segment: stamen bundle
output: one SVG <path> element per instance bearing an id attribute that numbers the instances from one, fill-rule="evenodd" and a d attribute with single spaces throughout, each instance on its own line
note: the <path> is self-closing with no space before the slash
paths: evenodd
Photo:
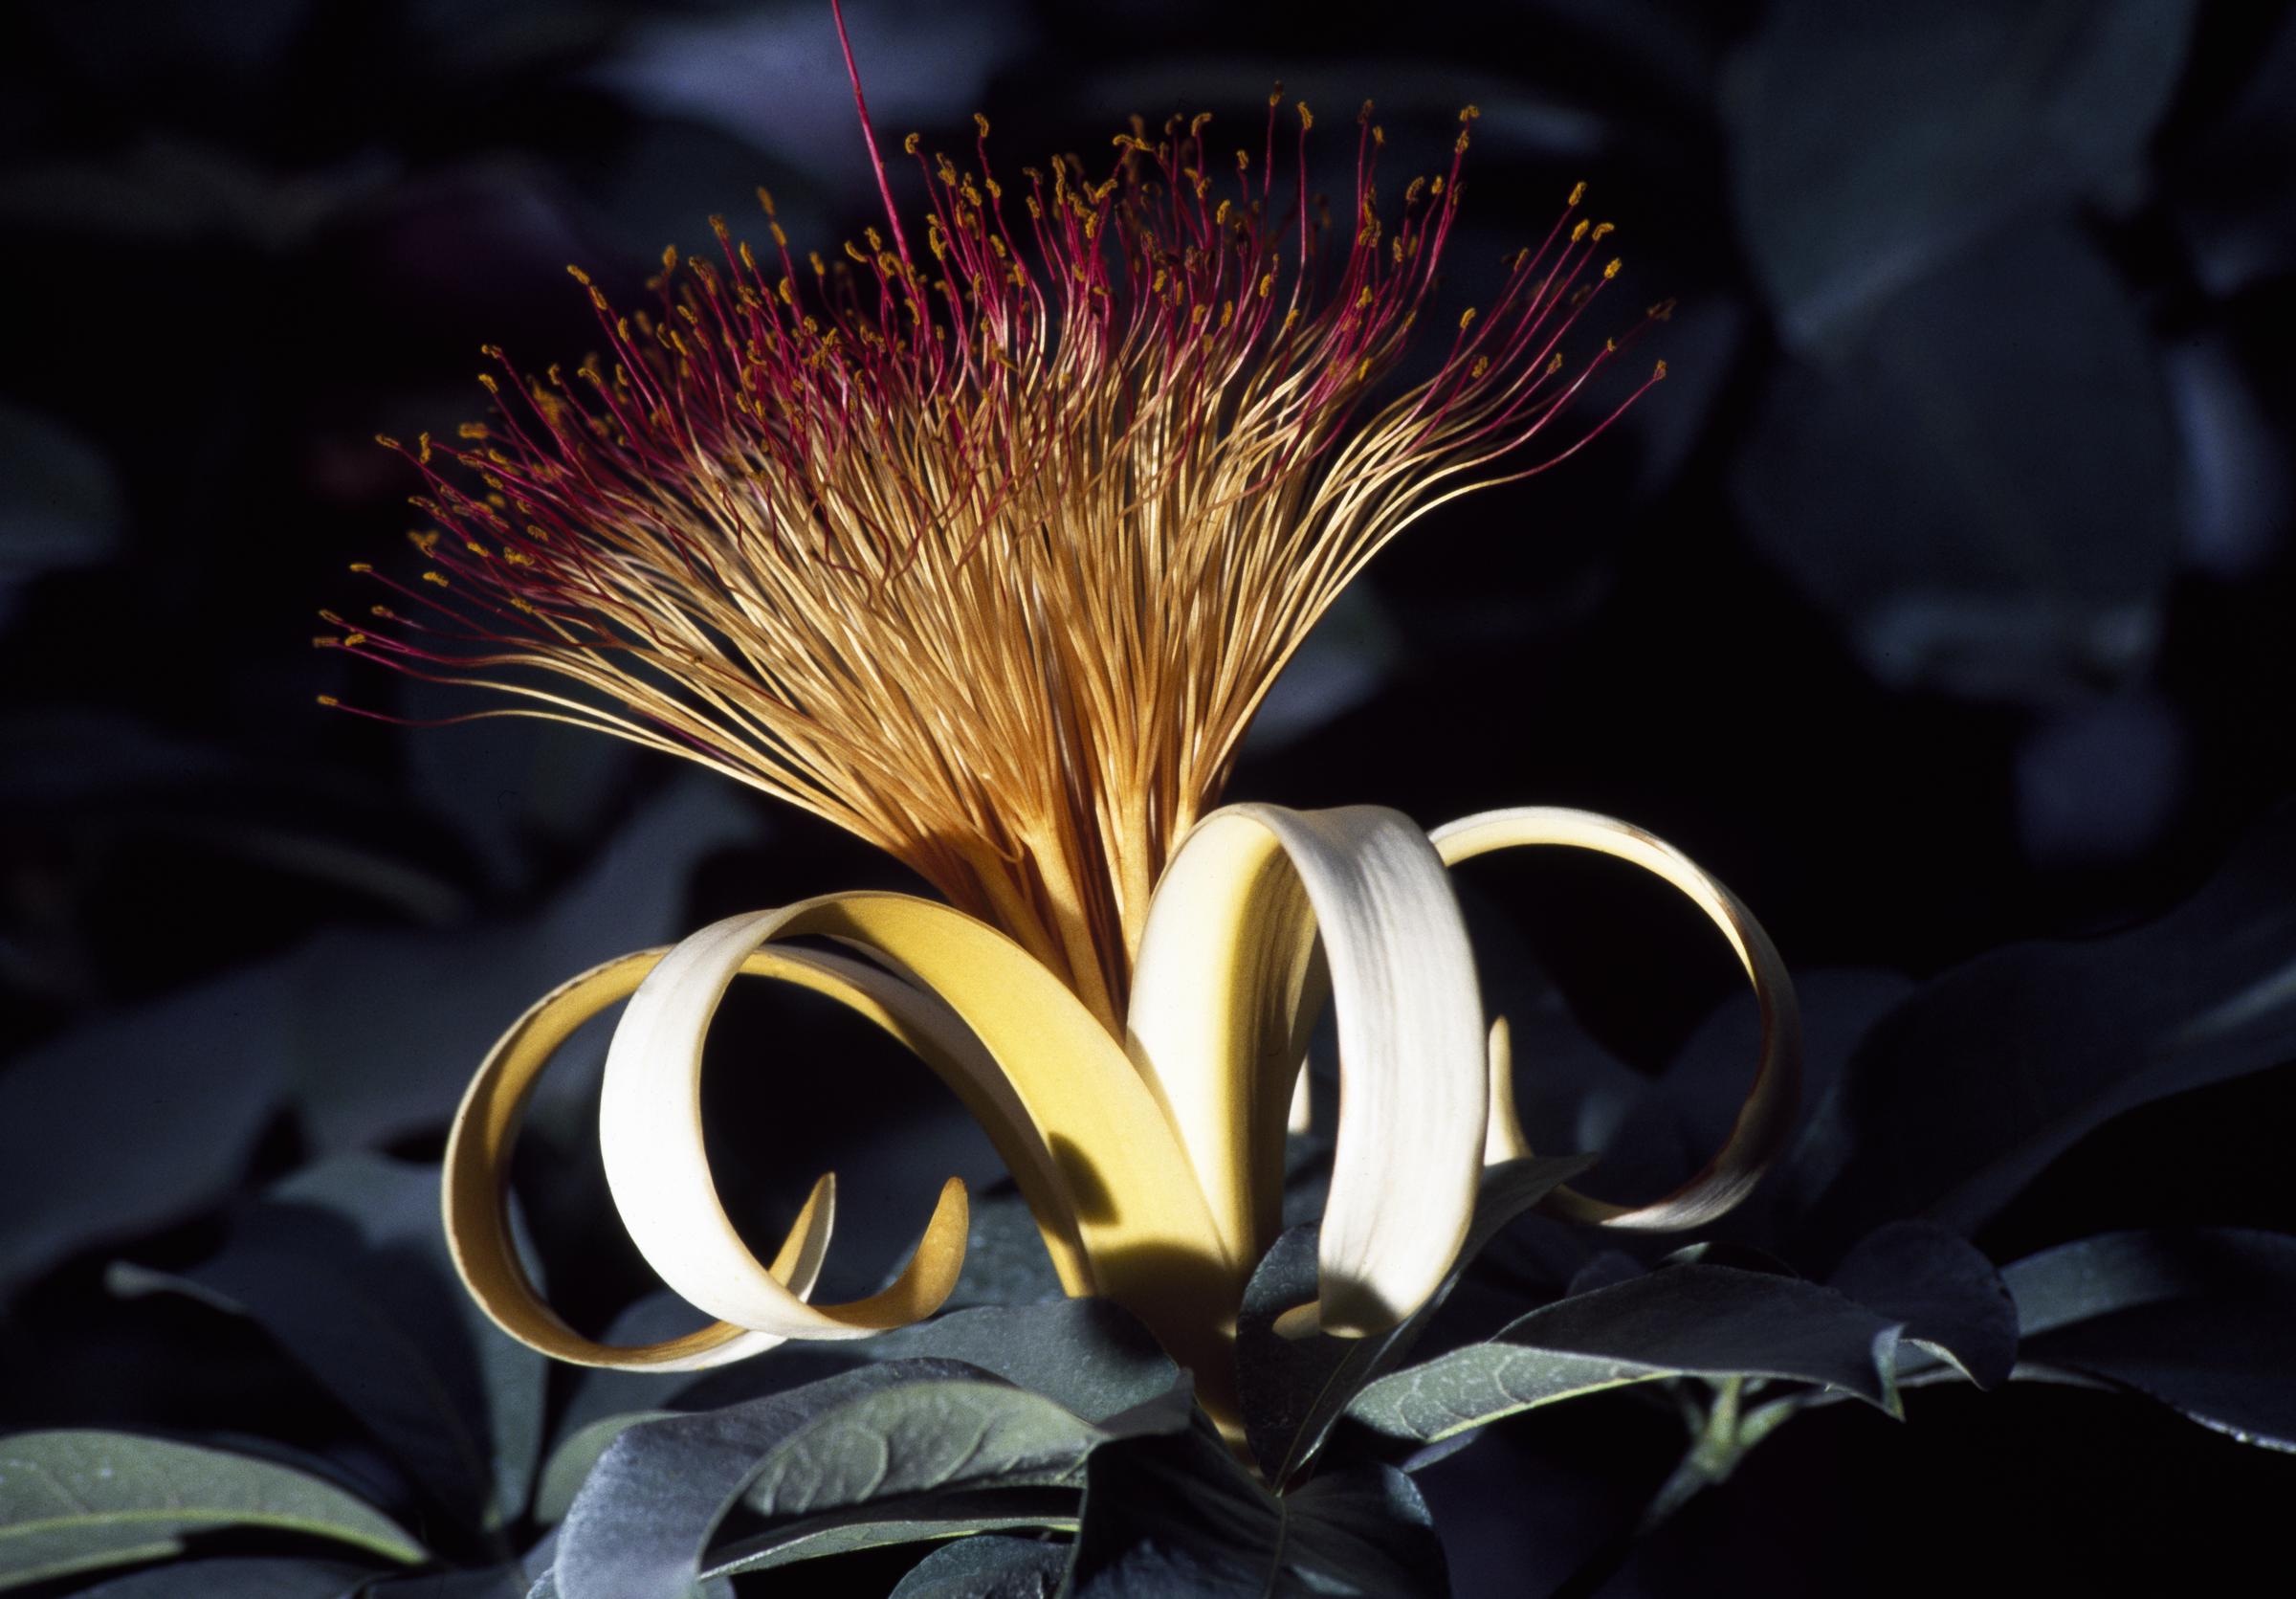
<path id="1" fill-rule="evenodd" d="M 1411 183 L 1394 222 L 1381 219 L 1375 178 L 1383 135 L 1363 107 L 1345 249 L 1306 192 L 1307 106 L 1299 105 L 1297 196 L 1275 196 L 1276 96 L 1260 153 L 1212 162 L 1203 117 L 1118 136 L 1112 169 L 1096 183 L 1072 155 L 1028 170 L 1016 203 L 991 173 L 982 119 L 974 171 L 916 153 L 931 196 L 923 260 L 872 230 L 834 262 L 794 260 L 766 197 L 774 255 L 763 260 L 718 221 L 719 260 L 664 258 L 656 308 L 621 317 L 584 274 L 608 353 L 533 378 L 490 347 L 496 419 L 406 450 L 427 478 L 424 569 L 364 620 L 320 641 L 426 678 L 482 686 L 514 699 L 472 717 L 520 714 L 574 722 L 692 758 L 833 821 L 906 861 L 955 904 L 1006 930 L 1115 1028 L 1153 888 L 1177 842 L 1216 799 L 1256 705 L 1323 611 L 1388 539 L 1443 500 L 1559 460 L 1507 462 L 1556 417 L 1624 340 L 1567 373 L 1558 344 L 1619 265 L 1598 263 L 1607 227 L 1577 218 L 1579 190 L 1540 247 L 1515 255 L 1489 311 L 1465 313 L 1435 373 L 1373 406 L 1429 303 L 1456 213 L 1470 106 L 1446 175 Z"/>

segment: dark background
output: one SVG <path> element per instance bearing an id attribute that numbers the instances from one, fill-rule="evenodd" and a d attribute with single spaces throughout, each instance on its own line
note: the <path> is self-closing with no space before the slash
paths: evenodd
<path id="1" fill-rule="evenodd" d="M 1631 294 L 1682 302 L 1658 342 L 1672 377 L 1566 469 L 1446 508 L 1387 554 L 1287 680 L 1230 791 L 1294 805 L 1385 803 L 1430 823 L 1498 804 L 1556 801 L 1619 812 L 1682 844 L 1755 905 L 1795 966 L 1930 975 L 2009 941 L 2102 934 L 2176 904 L 2296 786 L 2289 438 L 2296 414 L 2296 28 L 2285 4 L 1950 0 L 1888 8 L 1553 0 L 1512 6 L 854 3 L 851 21 L 881 133 L 960 143 L 982 108 L 1005 164 L 1097 148 L 1128 114 L 1212 109 L 1232 136 L 1254 129 L 1274 78 L 1324 113 L 1329 183 L 1343 183 L 1345 113 L 1374 98 L 1403 174 L 1445 153 L 1460 102 L 1481 104 L 1451 298 L 1465 306 L 1502 250 L 1537 238 L 1577 179 L 1618 228 Z M 411 475 L 370 439 L 477 417 L 480 342 L 539 366 L 589 348 L 595 326 L 563 264 L 580 260 L 627 298 L 667 241 L 695 246 L 714 211 L 758 232 L 752 187 L 771 186 L 797 244 L 834 247 L 874 207 L 824 6 L 615 0 L 54 0 L 0 14 L 0 1421 L 276 1434 L 323 1448 L 338 1418 L 197 1308 L 112 1299 L 104 1264 L 196 1260 L 264 1181 L 345 1147 L 431 1158 L 467 1070 L 529 998 L 588 961 L 802 894 L 901 877 L 842 836 L 653 757 L 528 722 L 416 732 L 321 710 L 318 694 L 419 719 L 467 705 L 309 649 L 316 607 L 363 601 L 343 566 L 396 554 Z M 2057 1389 L 1916 1393 L 1906 1428 L 1844 1406 L 1786 1430 L 1610 1591 L 1845 1591 L 1877 1555 L 1909 1579 L 2205 1569 L 2264 1542 L 2296 1467 L 2127 1401 Z M 730 1017 L 779 1052 L 726 1085 L 728 1187 L 767 1226 L 825 1166 L 867 1177 L 888 1209 L 845 1230 L 848 1276 L 881 1270 L 944 1172 L 994 1169 L 928 1082 L 785 1000 L 740 1000 Z M 2291 1227 L 2286 1071 L 2132 1111 L 2078 1146 L 1977 1240 L 1999 1260 L 2102 1229 L 2182 1221 Z M 1659 1070 L 1735 980 L 1686 912 L 1604 867 L 1499 869 L 1482 884 L 1605 1049 Z M 1541 1531 L 1560 1507 L 1637 1500 L 1670 1463 L 1670 1426 L 1604 1403 L 1519 1423 L 1426 1480 L 1465 1593 L 1536 1591 L 1570 1566 Z M 597 1205 L 575 1091 L 528 1193 L 544 1245 L 586 1266 L 560 1296 L 593 1325 L 645 1285 Z"/>

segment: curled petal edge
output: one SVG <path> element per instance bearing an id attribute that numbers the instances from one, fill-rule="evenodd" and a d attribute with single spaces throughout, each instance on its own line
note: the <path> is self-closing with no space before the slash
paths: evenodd
<path id="1" fill-rule="evenodd" d="M 588 1020 L 634 991 L 667 950 L 656 948 L 620 957 L 570 979 L 536 1002 L 498 1040 L 475 1075 L 453 1120 L 445 1156 L 442 1198 L 444 1231 L 458 1273 L 475 1300 L 508 1335 L 550 1357 L 580 1366 L 671 1371 L 701 1369 L 750 1357 L 784 1342 L 780 1338 L 719 1321 L 673 1339 L 642 1345 L 609 1345 L 587 1339 L 572 1330 L 541 1297 L 520 1259 L 508 1218 L 508 1182 L 511 1160 L 527 1104 L 557 1051 Z M 769 1270 L 798 1297 L 811 1293 L 826 1255 L 833 1222 L 835 1187 L 832 1175 L 819 1179 Z M 760 956 L 752 970 L 824 988 L 814 957 Z"/>
<path id="2" fill-rule="evenodd" d="M 1534 807 L 1483 812 L 1444 825 L 1429 835 L 1446 863 L 1452 866 L 1501 848 L 1560 846 L 1601 853 L 1649 871 L 1689 898 L 1721 930 L 1754 987 L 1760 1016 L 1759 1055 L 1754 1079 L 1726 1141 L 1699 1171 L 1672 1191 L 1643 1205 L 1621 1205 L 1557 1187 L 1541 1205 L 1546 1212 L 1574 1221 L 1639 1231 L 1679 1231 L 1706 1225 L 1742 1202 L 1785 1144 L 1799 1099 L 1801 1033 L 1799 1010 L 1790 976 L 1765 930 L 1733 894 L 1677 849 L 1638 827 L 1599 813 L 1564 808 Z M 1516 1124 L 1495 1130 L 1488 1147 L 1503 1155 L 1527 1155 L 1531 1147 Z M 1490 1060 L 1494 1074 L 1506 1068 L 1510 1050 L 1503 1031 L 1494 1030 Z M 1512 1122 L 1512 1084 L 1507 1085 L 1504 1115 Z M 1501 1093 L 1494 1082 L 1491 1104 L 1497 1114 Z"/>
<path id="3" fill-rule="evenodd" d="M 777 941 L 813 935 L 835 940 L 893 968 L 880 979 L 945 1015 L 970 1050 L 944 1049 L 938 1067 L 987 1132 L 1032 1206 L 1070 1293 L 1101 1293 L 1132 1307 L 1210 1388 L 1225 1355 L 1216 1340 L 1239 1291 L 1241 1267 L 1218 1252 L 1195 1176 L 1161 1111 L 1111 1033 L 1054 975 L 1007 936 L 951 907 L 909 896 L 868 891 L 835 895 L 704 927 L 666 955 L 631 999 L 609 1050 L 601 1101 L 601 1138 L 609 1186 L 634 1242 L 662 1279 L 690 1301 L 734 1324 L 795 1338 L 850 1338 L 917 1320 L 938 1306 L 962 1258 L 960 1222 L 941 1255 L 939 1215 L 906 1277 L 885 1294 L 847 1306 L 806 1305 L 751 1257 L 724 1217 L 708 1176 L 698 1099 L 701 1044 L 727 986 L 752 953 Z"/>
<path id="4" fill-rule="evenodd" d="M 541 1299 L 520 1262 L 508 1226 L 506 1197 L 510 1162 L 526 1103 L 557 1050 L 589 1019 L 636 991 L 671 951 L 652 949 L 619 958 L 572 979 L 537 1002 L 498 1041 L 472 1080 L 450 1134 L 443 1189 L 445 1231 L 459 1272 L 477 1303 L 512 1337 L 558 1359 L 585 1366 L 668 1370 L 700 1369 L 749 1357 L 784 1343 L 787 1335 L 721 1321 L 679 1338 L 641 1346 L 607 1345 L 576 1335 Z M 836 999 L 899 1039 L 968 1099 L 992 1099 L 1003 1081 L 971 1033 L 934 996 L 873 966 L 836 955 L 803 949 L 760 948 L 743 957 L 739 971 L 786 981 Z M 758 1269 L 801 1301 L 813 1290 L 829 1239 L 834 1208 L 834 1178 L 821 1177 L 772 1265 Z M 961 1257 L 966 1210 L 960 1184 L 946 1185 L 925 1238 L 937 1254 L 953 1258 L 912 1299 L 942 1299 Z M 1072 1229 L 1049 1231 L 1047 1242 L 1066 1287 L 1089 1292 Z M 1014 1172 L 1037 1175 L 1047 1161 L 1040 1142 L 1031 1150 L 1008 1118 L 999 1145 Z"/>

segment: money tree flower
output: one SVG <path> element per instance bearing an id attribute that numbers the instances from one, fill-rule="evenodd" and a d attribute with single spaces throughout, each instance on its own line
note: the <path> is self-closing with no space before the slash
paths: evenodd
<path id="1" fill-rule="evenodd" d="M 1391 538 L 1443 502 L 1566 458 L 1665 372 L 1662 364 L 1591 419 L 1563 418 L 1647 320 L 1575 359 L 1564 346 L 1620 272 L 1579 191 L 1480 308 L 1437 310 L 1475 109 L 1463 112 L 1447 167 L 1380 194 L 1381 130 L 1367 104 L 1355 122 L 1353 193 L 1337 217 L 1308 196 L 1308 106 L 1269 107 L 1244 148 L 1217 149 L 1209 116 L 1120 133 L 1098 166 L 1066 155 L 1001 180 L 989 164 L 985 118 L 965 165 L 907 141 L 930 202 L 904 222 L 854 79 L 886 220 L 830 256 L 794 254 L 762 193 L 770 247 L 756 251 L 719 221 L 714 259 L 665 255 L 650 308 L 621 311 L 578 269 L 601 322 L 601 353 L 535 374 L 490 347 L 491 417 L 403 449 L 427 481 L 409 570 L 357 566 L 387 593 L 320 643 L 494 699 L 469 714 L 552 718 L 685 757 L 828 819 L 906 862 L 942 897 L 843 893 L 734 919 L 584 973 L 538 1002 L 483 1062 L 456 1120 L 447 1160 L 446 1221 L 469 1288 L 507 1331 L 556 1357 L 593 1365 L 697 1368 L 793 1339 L 855 1338 L 931 1315 L 956 1283 L 968 1212 L 954 1180 L 894 1284 L 855 1303 L 811 1304 L 836 1199 L 824 1177 L 774 1261 L 754 1259 L 718 1205 L 705 1155 L 697 1087 L 709 1020 L 736 974 L 767 975 L 829 994 L 898 1038 L 950 1083 L 998 1145 L 1070 1293 L 1108 1295 L 1137 1313 L 1220 1406 L 1241 1286 L 1278 1229 L 1282 1144 L 1311 1030 L 1330 1005 L 1342 1081 L 1317 1295 L 1286 1327 L 1353 1337 L 1389 1327 L 1438 1289 L 1462 1244 L 1483 1163 L 1525 1152 L 1446 867 L 1497 847 L 1556 844 L 1617 855 L 1674 882 L 1721 927 L 1760 994 L 1766 1027 L 1755 1089 L 1724 1150 L 1681 1190 L 1635 1207 L 1558 1192 L 1554 1208 L 1609 1226 L 1694 1226 L 1734 1204 L 1774 1151 L 1796 1089 L 1790 986 L 1765 936 L 1730 894 L 1669 847 L 1619 821 L 1556 809 L 1491 812 L 1427 833 L 1392 810 L 1214 807 L 1256 707 L 1321 614 Z M 651 1266 L 717 1324 L 650 1347 L 607 1347 L 573 1334 L 538 1297 L 508 1238 L 504 1180 L 523 1104 L 556 1048 L 585 1020 L 627 997 L 607 1064 L 599 1124 L 613 1200 Z M 1430 331 L 1436 346 L 1415 382 L 1398 370 Z"/>

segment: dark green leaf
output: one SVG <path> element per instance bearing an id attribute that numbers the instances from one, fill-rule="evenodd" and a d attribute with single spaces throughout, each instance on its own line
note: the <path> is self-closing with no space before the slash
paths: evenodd
<path id="1" fill-rule="evenodd" d="M 959 1282 L 947 1304 L 950 1309 L 990 1305 L 1007 1306 L 1028 1304 L 1062 1297 L 1063 1289 L 1029 1208 L 1008 1182 L 974 1198 L 970 1213 L 966 1256 Z"/>
<path id="2" fill-rule="evenodd" d="M 1833 1255 L 1877 1226 L 1915 1214 L 1966 1233 L 1985 1222 L 2052 1159 L 2108 1119 L 2152 1099 L 2296 1059 L 2296 808 L 2275 812 L 2196 898 L 2153 924 L 2082 944 L 2025 944 L 1986 955 L 1925 986 L 1874 1029 L 1813 1116 L 1788 1178 L 1805 1236 L 1797 1259 Z"/>
<path id="3" fill-rule="evenodd" d="M 173 1555 L 189 1533 L 223 1527 L 247 1527 L 296 1533 L 345 1543 L 390 1560 L 418 1564 L 425 1552 L 383 1515 L 337 1487 L 291 1468 L 238 1455 L 124 1433 L 93 1430 L 24 1432 L 0 1441 L 0 1589 L 79 1571 Z"/>
<path id="4" fill-rule="evenodd" d="M 77 1249 L 124 1237 L 215 1199 L 239 1179 L 260 1130 L 277 1110 L 285 1084 L 281 1062 L 293 1046 L 294 976 L 276 963 L 241 970 L 220 981 L 70 1032 L 13 1059 L 0 1078 L 0 1164 L 37 1202 L 0 1209 L 0 1292 L 13 1287 Z"/>
<path id="5" fill-rule="evenodd" d="M 674 1413 L 667 1410 L 640 1410 L 604 1417 L 577 1428 L 555 1445 L 536 1482 L 531 1516 L 539 1524 L 553 1525 L 563 1520 L 600 1456 L 624 1431 L 642 1422 L 663 1419 Z"/>
<path id="6" fill-rule="evenodd" d="M 1729 101 L 1735 199 L 1757 271 L 1789 338 L 1805 344 L 1839 332 L 1962 245 L 2027 206 L 2058 203 L 2112 182 L 2137 163 L 2181 73 L 2196 7 L 2191 0 L 1932 0 L 1915 7 L 1837 5 L 1825 0 L 1782 0 L 1740 56 Z"/>
<path id="7" fill-rule="evenodd" d="M 2152 658 L 2161 591 L 2177 557 L 2177 462 L 2174 422 L 2143 309 L 2092 245 L 2069 225 L 2035 224 L 1999 235 L 1897 295 L 1831 366 L 1789 365 L 1771 388 L 1735 471 L 1733 487 L 1757 548 L 1838 624 L 1868 671 L 1887 684 L 2025 703 L 2051 702 L 2134 676 Z"/>
<path id="8" fill-rule="evenodd" d="M 1432 1443 L 1521 1410 L 1614 1387 L 1673 1376 L 1777 1378 L 1843 1388 L 1894 1415 L 1897 1324 L 1832 1291 L 1799 1279 L 1692 1263 L 1670 1267 L 1532 1312 L 1488 1342 L 1467 1346 L 1369 1384 L 1348 1408 L 1349 1416 L 1390 1437 Z"/>
<path id="9" fill-rule="evenodd" d="M 2001 1275 L 2016 1301 L 2024 1333 L 2017 1377 L 2099 1382 L 2145 1394 L 2239 1440 L 2285 1450 L 2296 1449 L 2296 1237 L 2225 1228 L 2106 1233 L 2037 1255 L 2005 1268 Z"/>
<path id="10" fill-rule="evenodd" d="M 418 1576 L 385 1578 L 360 1589 L 356 1599 L 526 1599 L 531 1584 L 520 1566 L 505 1565 L 490 1569 L 436 1572 Z"/>
<path id="11" fill-rule="evenodd" d="M 685 878 L 693 864 L 716 849 L 755 836 L 756 809 L 719 783 L 678 780 L 619 833 L 587 874 L 531 919 L 450 937 L 336 931 L 304 950 L 294 1009 L 298 1046 L 287 1063 L 289 1085 L 316 1144 L 329 1150 L 366 1145 L 438 1126 L 506 1022 L 541 992 L 588 966 L 678 930 Z"/>
<path id="12" fill-rule="evenodd" d="M 1903 1323 L 1906 1337 L 1950 1361 L 1982 1389 L 2006 1382 L 2017 1360 L 2019 1334 L 2017 1308 L 1993 1263 L 1967 1241 L 1929 1222 L 1906 1221 L 1880 1229 L 1855 1246 L 1828 1279 L 1830 1287 L 1885 1317 Z"/>
<path id="13" fill-rule="evenodd" d="M 1008 1537 L 983 1536 L 965 1538 L 929 1555 L 894 1588 L 889 1599 L 1054 1599 L 1070 1564 L 1068 1546 Z"/>
<path id="14" fill-rule="evenodd" d="M 856 1345 L 877 1358 L 934 1358 L 964 1362 L 1051 1400 L 1088 1421 L 1100 1422 L 1168 1396 L 1180 1381 L 1179 1369 L 1137 1319 L 1110 1300 L 1064 1298 L 1038 1304 L 961 1310 Z"/>
<path id="15" fill-rule="evenodd" d="M 1297 1595 L 1359 1595 L 1366 1599 L 1434 1599 L 1448 1592 L 1442 1548 L 1417 1490 L 1403 1474 L 1375 1462 L 1326 1472 L 1280 1498 L 1245 1473 L 1207 1424 L 1182 1433 L 1128 1440 L 1096 1453 L 1089 1465 L 1084 1521 L 1076 1544 L 1070 1592 L 1073 1599 L 1161 1599 L 1183 1593 L 1216 1599 L 1285 1599 Z"/>
<path id="16" fill-rule="evenodd" d="M 1498 1233 L 1560 1185 L 1595 1164 L 1592 1157 L 1575 1156 L 1511 1161 L 1484 1171 L 1473 1216 L 1451 1275 L 1424 1306 L 1386 1334 L 1353 1340 L 1321 1336 L 1292 1340 L 1275 1335 L 1272 1322 L 1284 1311 L 1315 1299 L 1317 1230 L 1302 1226 L 1284 1234 L 1253 1273 L 1239 1318 L 1237 1362 L 1248 1446 L 1272 1482 L 1287 1483 L 1312 1460 L 1356 1391 L 1403 1358 L 1467 1267 Z"/>
<path id="17" fill-rule="evenodd" d="M 1133 1317 L 1110 1301 L 1055 1299 L 1036 1304 L 954 1311 L 918 1325 L 857 1341 L 784 1346 L 770 1361 L 750 1361 L 707 1373 L 652 1374 L 601 1370 L 583 1373 L 562 1421 L 558 1448 L 593 1423 L 638 1410 L 710 1410 L 793 1388 L 876 1361 L 912 1358 L 960 1359 L 1057 1401 L 1094 1422 L 1161 1395 L 1178 1381 L 1178 1369 Z M 686 1333 L 697 1323 L 695 1311 L 673 1296 L 663 1294 L 643 1300 L 617 1319 L 607 1335 L 608 1343 L 644 1343 Z"/>
<path id="18" fill-rule="evenodd" d="M 5 605 L 11 586 L 46 569 L 89 564 L 109 557 L 117 544 L 123 500 L 111 464 L 87 441 L 56 420 L 10 402 L 0 401 L 0 605 Z"/>
<path id="19" fill-rule="evenodd" d="M 730 1576 L 862 1549 L 948 1539 L 987 1532 L 1038 1529 L 1073 1533 L 1078 1521 L 1079 1495 L 1071 1488 L 1030 1488 L 931 1495 L 912 1501 L 881 1502 L 777 1526 L 772 1532 L 712 1552 L 706 1575 Z"/>
<path id="20" fill-rule="evenodd" d="M 438 1126 L 505 1020 L 567 974 L 674 929 L 680 883 L 694 859 L 755 828 L 755 812 L 721 785 L 696 779 L 679 784 L 623 833 L 591 874 L 536 918 L 458 934 L 341 929 L 274 960 L 64 1034 L 19 1056 L 0 1077 L 0 1164 L 41 1204 L 0 1210 L 0 1291 L 25 1279 L 75 1250 L 130 1235 L 214 1200 L 239 1179 L 255 1138 L 287 1096 L 298 1099 L 312 1136 L 324 1148 L 353 1147 Z"/>
<path id="21" fill-rule="evenodd" d="M 527 1594 L 525 1599 L 563 1599 L 554 1568 L 543 1571 Z M 699 1583 L 697 1592 L 700 1599 L 734 1599 L 734 1586 L 730 1580 L 712 1578 Z"/>
<path id="22" fill-rule="evenodd" d="M 524 1509 L 540 1446 L 546 1362 L 497 1330 L 459 1286 L 440 1230 L 438 1169 L 357 1153 L 306 1169 L 275 1188 L 243 1220 L 221 1254 L 183 1275 L 183 1287 L 254 1319 L 376 1434 L 430 1498 L 474 1529 L 497 1529 Z"/>
<path id="23" fill-rule="evenodd" d="M 343 1599 L 361 1592 L 372 1570 L 337 1562 L 298 1558 L 244 1557 L 174 1562 L 100 1583 L 77 1592 L 73 1599 Z"/>
<path id="24" fill-rule="evenodd" d="M 710 1538 L 736 1501 L 771 1521 L 818 1517 L 858 1505 L 999 1487 L 1073 1484 L 1092 1451 L 1116 1434 L 961 1361 L 915 1359 L 871 1366 L 724 1410 L 639 1424 L 615 1438 L 578 1495 L 561 1530 L 556 1569 L 564 1599 L 650 1599 L 688 1593 Z M 1126 1430 L 1168 1430 L 1181 1424 L 1188 1410 L 1184 1386 L 1169 1389 L 1164 1406 L 1138 1408 L 1117 1421 Z"/>

